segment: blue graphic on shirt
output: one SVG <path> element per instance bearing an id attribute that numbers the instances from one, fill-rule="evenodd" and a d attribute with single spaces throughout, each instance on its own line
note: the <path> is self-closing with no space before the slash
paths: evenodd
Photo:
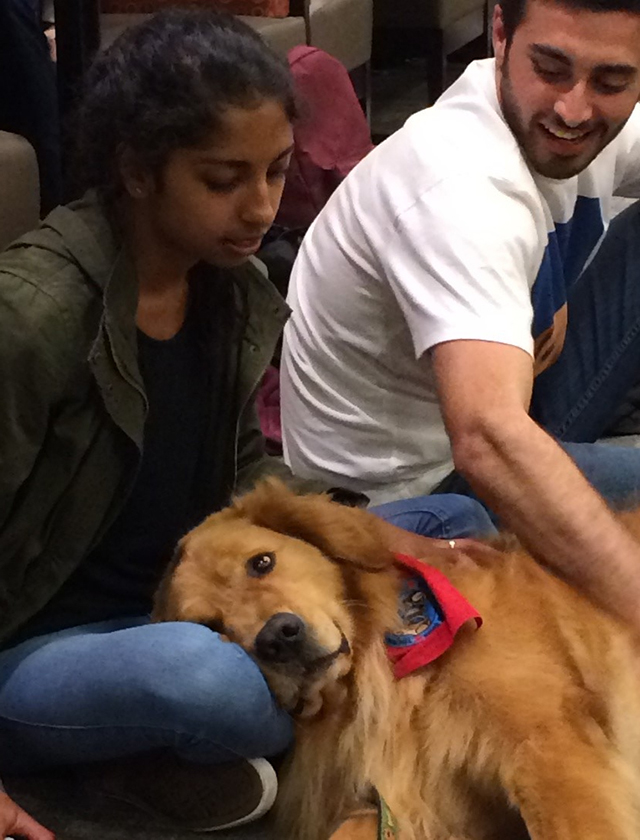
<path id="1" fill-rule="evenodd" d="M 399 598 L 398 618 L 401 630 L 397 632 L 388 632 L 385 637 L 386 644 L 393 647 L 409 647 L 420 641 L 433 632 L 443 622 L 443 613 L 429 586 L 420 577 L 411 575 L 404 578 Z"/>
<path id="2" fill-rule="evenodd" d="M 532 300 L 534 313 L 533 326 L 533 335 L 535 339 L 553 324 L 555 313 L 567 302 L 569 289 L 577 281 L 588 259 L 605 231 L 599 199 L 579 196 L 576 202 L 573 216 L 568 222 L 555 224 L 555 230 L 549 233 L 549 239 L 535 283 L 532 290 Z"/>

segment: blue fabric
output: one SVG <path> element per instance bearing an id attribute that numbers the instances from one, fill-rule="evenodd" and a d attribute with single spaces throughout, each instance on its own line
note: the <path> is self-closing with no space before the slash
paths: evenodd
<path id="1" fill-rule="evenodd" d="M 453 493 L 446 494 L 421 496 L 387 503 L 370 508 L 371 511 L 392 524 L 423 536 L 441 539 L 490 536 L 496 532 L 488 514 L 480 502 L 467 496 Z"/>
<path id="2" fill-rule="evenodd" d="M 565 223 L 556 223 L 554 230 L 549 233 L 549 238 L 538 274 L 532 290 L 532 299 L 534 311 L 533 336 L 537 337 L 545 330 L 552 326 L 556 312 L 563 307 L 571 293 L 571 289 L 578 278 L 589 257 L 596 247 L 604 232 L 604 226 L 599 199 L 578 196 L 572 218 Z"/>
<path id="3" fill-rule="evenodd" d="M 640 380 L 640 203 L 636 203 L 613 220 L 601 247 L 594 258 L 571 288 L 568 300 L 568 327 L 563 349 L 556 363 L 536 377 L 530 413 L 538 422 L 559 440 L 584 443 L 594 442 L 604 434 L 629 390 Z"/>
<path id="4" fill-rule="evenodd" d="M 115 758 L 159 748 L 172 748 L 186 760 L 207 763 L 225 762 L 237 758 L 275 755 L 288 747 L 294 733 L 290 717 L 278 709 L 264 679 L 254 662 L 237 645 L 222 641 L 217 634 L 203 626 L 187 622 L 150 624 L 148 617 L 86 625 L 35 638 L 0 653 L 0 772 L 25 772 L 58 765 Z"/>
<path id="5" fill-rule="evenodd" d="M 602 443 L 575 443 L 558 441 L 559 445 L 567 452 L 590 483 L 607 501 L 611 507 L 618 509 L 626 509 L 640 502 L 640 449 Z M 457 497 L 464 495 L 483 509 L 496 528 L 500 525 L 498 517 L 482 503 L 466 481 L 458 473 L 453 473 L 434 491 L 438 494 L 442 493 L 441 498 Z"/>
<path id="6" fill-rule="evenodd" d="M 594 487 L 614 506 L 626 506 L 640 500 L 640 450 L 598 443 L 616 416 L 628 393 L 640 380 L 640 202 L 637 202 L 613 220 L 601 247 L 592 261 L 571 288 L 568 303 L 568 329 L 562 353 L 556 363 L 536 378 L 531 409 L 532 417 L 558 439 Z"/>

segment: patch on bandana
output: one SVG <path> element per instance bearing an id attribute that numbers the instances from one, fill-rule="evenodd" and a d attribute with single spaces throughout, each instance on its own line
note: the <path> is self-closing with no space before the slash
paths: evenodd
<path id="1" fill-rule="evenodd" d="M 405 571 L 398 612 L 398 626 L 390 629 L 385 636 L 387 653 L 394 666 L 394 676 L 399 679 L 438 658 L 451 646 L 460 627 L 473 618 L 478 628 L 483 622 L 478 613 L 438 570 L 421 561 L 406 555 L 396 555 L 396 561 Z"/>
<path id="2" fill-rule="evenodd" d="M 431 633 L 442 623 L 443 617 L 442 612 L 425 580 L 417 576 L 405 576 L 403 580 L 398 609 L 399 630 L 386 632 L 385 640 L 387 645 L 395 648 L 411 646 L 419 642 Z"/>

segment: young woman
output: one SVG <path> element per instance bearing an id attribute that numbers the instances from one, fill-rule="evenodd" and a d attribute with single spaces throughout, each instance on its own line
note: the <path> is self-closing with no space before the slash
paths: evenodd
<path id="1" fill-rule="evenodd" d="M 207 11 L 171 11 L 125 32 L 90 70 L 79 118 L 78 148 L 90 188 L 81 201 L 54 211 L 38 230 L 16 242 L 0 260 L 0 772 L 24 772 L 60 765 L 94 762 L 103 792 L 135 803 L 166 820 L 194 830 L 216 830 L 256 819 L 270 807 L 276 792 L 276 774 L 264 758 L 284 751 L 292 738 L 291 720 L 277 708 L 258 669 L 246 655 L 205 626 L 186 623 L 149 624 L 150 600 L 180 535 L 262 475 L 288 471 L 264 453 L 252 398 L 286 319 L 286 307 L 252 257 L 275 216 L 292 150 L 295 103 L 288 70 L 253 31 L 232 18 Z M 411 550 L 411 538 L 388 526 L 398 550 Z"/>

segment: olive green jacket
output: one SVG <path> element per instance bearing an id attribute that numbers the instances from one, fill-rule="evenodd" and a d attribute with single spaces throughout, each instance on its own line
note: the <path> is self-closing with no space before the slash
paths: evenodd
<path id="1" fill-rule="evenodd" d="M 51 212 L 39 229 L 17 241 L 0 256 L 0 642 L 45 604 L 106 531 L 120 511 L 132 487 L 140 460 L 147 403 L 137 360 L 136 310 L 137 284 L 128 253 L 116 237 L 95 196 L 88 194 L 83 200 Z M 291 476 L 284 464 L 265 455 L 252 397 L 272 356 L 289 310 L 267 278 L 259 262 L 253 261 L 229 272 L 229 279 L 243 289 L 248 315 L 236 352 L 238 383 L 237 409 L 229 421 L 235 423 L 235 489 L 240 492 L 265 473 Z"/>

